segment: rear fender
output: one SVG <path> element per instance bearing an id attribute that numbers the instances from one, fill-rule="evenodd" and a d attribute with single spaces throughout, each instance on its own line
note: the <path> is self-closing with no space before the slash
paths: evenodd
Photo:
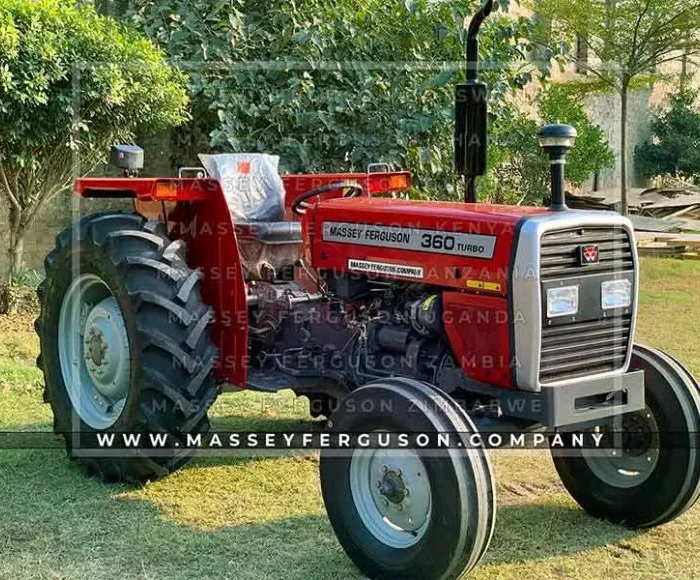
<path id="1" fill-rule="evenodd" d="M 178 201 L 168 218 L 172 234 L 187 242 L 188 261 L 192 267 L 199 268 L 203 272 L 202 291 L 204 301 L 215 309 L 215 318 L 212 328 L 212 339 L 218 347 L 220 356 L 216 371 L 216 378 L 244 389 L 247 379 L 248 334 L 247 291 L 242 266 L 240 250 L 233 222 L 221 186 L 214 180 L 214 186 L 205 199 L 196 202 Z"/>

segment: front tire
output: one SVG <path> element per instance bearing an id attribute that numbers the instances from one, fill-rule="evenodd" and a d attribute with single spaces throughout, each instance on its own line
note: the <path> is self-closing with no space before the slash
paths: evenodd
<path id="1" fill-rule="evenodd" d="M 45 400 L 50 403 L 54 416 L 54 430 L 64 436 L 69 457 L 77 460 L 86 471 L 107 480 L 140 482 L 166 475 L 184 464 L 191 456 L 179 444 L 187 434 L 205 434 L 209 428 L 207 411 L 219 393 L 211 374 L 217 352 L 207 335 L 212 310 L 203 303 L 199 290 L 201 272 L 190 270 L 185 261 L 183 242 L 169 240 L 164 223 L 148 222 L 141 215 L 107 212 L 86 217 L 58 235 L 56 247 L 45 259 L 46 279 L 38 290 L 42 310 L 36 326 L 40 339 L 39 365 L 45 378 Z M 80 451 L 77 432 L 167 434 L 167 445 L 156 454 L 139 451 L 120 457 L 106 449 L 100 453 Z"/>
<path id="2" fill-rule="evenodd" d="M 477 432 L 475 426 L 450 398 L 427 384 L 407 379 L 385 379 L 368 384 L 354 391 L 341 401 L 331 417 L 332 429 L 339 432 L 359 433 L 381 431 L 396 433 L 449 433 L 461 437 L 462 448 L 434 450 L 399 449 L 359 449 L 340 455 L 338 451 L 321 450 L 320 472 L 323 497 L 329 519 L 340 543 L 353 562 L 371 579 L 400 578 L 406 580 L 453 580 L 465 574 L 477 564 L 490 542 L 495 521 L 495 495 L 492 475 L 485 449 L 469 447 L 468 436 Z"/>
<path id="3" fill-rule="evenodd" d="M 676 361 L 658 350 L 635 344 L 630 369 L 645 371 L 645 388 L 646 410 L 622 416 L 622 440 L 626 443 L 623 448 L 593 452 L 586 450 L 574 453 L 570 451 L 553 452 L 554 464 L 566 489 L 583 509 L 595 517 L 633 528 L 644 528 L 660 525 L 674 519 L 692 506 L 700 494 L 700 451 L 698 437 L 700 430 L 700 392 L 697 381 Z"/>

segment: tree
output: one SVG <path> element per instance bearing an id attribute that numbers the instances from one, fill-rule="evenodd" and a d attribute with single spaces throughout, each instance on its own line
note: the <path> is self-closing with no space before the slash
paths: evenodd
<path id="1" fill-rule="evenodd" d="M 454 85 L 464 73 L 464 19 L 474 14 L 481 0 L 438 2 L 427 0 L 317 0 L 260 2 L 256 0 L 162 0 L 158 2 L 135 0 L 130 17 L 188 73 L 197 109 L 211 111 L 195 120 L 210 137 L 210 145 L 216 150 L 272 152 L 281 156 L 281 170 L 295 172 L 363 170 L 370 162 L 384 162 L 413 169 L 416 184 L 426 196 L 445 198 L 460 195 L 461 183 L 453 168 Z M 497 12 L 485 24 L 481 45 L 482 59 L 488 63 L 482 76 L 490 85 L 490 106 L 494 118 L 499 116 L 510 95 L 549 69 L 538 71 L 527 60 L 533 23 L 528 19 L 507 17 Z M 192 157 L 190 152 L 175 161 L 183 162 Z"/>
<path id="2" fill-rule="evenodd" d="M 696 0 L 532 0 L 534 9 L 553 23 L 548 43 L 555 44 L 564 41 L 570 46 L 575 46 L 576 39 L 586 39 L 590 59 L 586 63 L 579 60 L 580 52 L 570 51 L 567 57 L 577 64 L 578 68 L 592 73 L 606 85 L 613 88 L 619 93 L 621 101 L 621 212 L 627 214 L 627 184 L 628 180 L 627 145 L 628 95 L 633 83 L 642 76 L 655 73 L 658 67 L 667 62 L 681 58 L 684 53 L 689 56 L 700 53 L 700 3 Z"/>
<path id="3" fill-rule="evenodd" d="M 44 203 L 70 187 L 74 175 L 90 172 L 104 158 L 112 143 L 129 141 L 138 127 L 165 127 L 179 124 L 186 119 L 188 100 L 184 76 L 166 63 L 161 52 L 136 32 L 96 13 L 93 7 L 69 0 L 0 0 L 0 192 L 9 207 L 10 240 L 8 281 L 21 265 L 24 236 Z"/>
<path id="4" fill-rule="evenodd" d="M 692 181 L 700 186 L 700 112 L 694 104 L 697 98 L 697 93 L 685 92 L 673 96 L 669 110 L 660 112 L 652 121 L 652 138 L 638 147 L 636 153 L 636 162 L 643 175 L 650 178 L 662 175 L 671 175 L 686 181 Z"/>

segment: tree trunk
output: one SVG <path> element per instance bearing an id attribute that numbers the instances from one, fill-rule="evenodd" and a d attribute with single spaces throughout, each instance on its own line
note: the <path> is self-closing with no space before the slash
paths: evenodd
<path id="1" fill-rule="evenodd" d="M 24 245 L 24 241 L 26 230 L 26 225 L 22 224 L 22 214 L 14 208 L 10 212 L 9 220 L 10 232 L 8 254 L 8 266 L 6 279 L 6 283 L 11 284 L 13 277 L 22 266 L 22 261 Z"/>
<path id="2" fill-rule="evenodd" d="M 684 48 L 681 60 L 680 89 L 680 93 L 684 93 L 687 89 L 688 75 L 688 69 L 689 49 L 688 47 L 690 43 L 690 32 L 688 32 L 686 36 L 686 47 Z"/>
<path id="3" fill-rule="evenodd" d="M 620 94 L 621 98 L 621 189 L 621 202 L 620 211 L 624 216 L 628 215 L 628 176 L 627 153 L 627 128 L 628 106 L 628 98 L 629 84 L 627 80 L 623 82 Z"/>

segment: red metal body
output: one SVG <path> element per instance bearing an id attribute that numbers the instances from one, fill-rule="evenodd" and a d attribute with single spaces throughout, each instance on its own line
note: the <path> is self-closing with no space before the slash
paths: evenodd
<path id="1" fill-rule="evenodd" d="M 415 201 L 370 197 L 379 194 L 402 191 L 411 186 L 410 172 L 283 176 L 287 209 L 298 196 L 313 188 L 331 183 L 353 181 L 363 186 L 366 197 L 339 200 L 334 191 L 325 196 L 302 221 L 307 259 L 316 270 L 347 271 L 350 259 L 392 263 L 422 268 L 423 279 L 413 281 L 445 289 L 442 300 L 447 336 L 455 356 L 468 376 L 487 384 L 512 388 L 510 327 L 508 301 L 511 255 L 517 223 L 525 216 L 546 212 L 546 208 L 537 208 Z M 246 385 L 248 347 L 247 288 L 242 269 L 236 230 L 219 183 L 215 179 L 129 178 L 113 179 L 87 178 L 76 181 L 75 193 L 83 197 L 132 197 L 137 206 L 155 207 L 154 213 L 167 221 L 173 235 L 187 240 L 190 263 L 203 271 L 203 298 L 214 307 L 216 314 L 212 338 L 221 351 L 217 378 L 242 388 Z M 493 253 L 488 259 L 385 247 L 323 241 L 323 224 L 328 221 L 427 230 L 444 233 L 478 234 L 495 238 Z"/>
<path id="2" fill-rule="evenodd" d="M 229 382 L 244 389 L 247 379 L 248 336 L 247 288 L 243 273 L 235 227 L 219 182 L 210 178 L 81 178 L 74 183 L 74 194 L 84 198 L 132 198 L 137 210 L 151 218 L 166 221 L 173 236 L 184 239 L 187 243 L 189 263 L 203 272 L 202 292 L 204 300 L 215 309 L 215 319 L 212 326 L 212 339 L 219 349 L 220 353 L 216 374 L 219 380 Z M 298 175 L 282 176 L 286 191 L 285 205 L 288 209 L 295 198 L 317 186 L 337 182 L 354 181 L 363 186 L 367 195 L 399 191 L 410 188 L 411 176 L 409 172 L 373 173 Z M 342 194 L 329 192 L 324 198 Z"/>
<path id="3" fill-rule="evenodd" d="M 505 297 L 508 290 L 509 265 L 513 238 L 517 224 L 523 216 L 547 212 L 544 208 L 468 204 L 460 203 L 357 198 L 328 200 L 323 202 L 309 215 L 305 229 L 313 267 L 346 271 L 349 258 L 392 261 L 409 266 L 423 266 L 425 271 L 424 283 L 479 293 L 487 292 Z M 349 244 L 323 243 L 322 238 L 323 223 L 327 221 L 337 221 L 394 227 L 423 229 L 451 233 L 479 234 L 497 237 L 493 259 L 474 258 L 438 253 L 417 252 L 378 246 L 372 247 Z M 470 287 L 469 281 L 478 281 L 500 285 L 492 290 Z"/>
<path id="4" fill-rule="evenodd" d="M 348 272 L 351 259 L 414 268 L 423 273 L 421 280 L 410 280 L 451 290 L 443 293 L 443 315 L 447 336 L 455 356 L 467 376 L 484 383 L 511 388 L 515 386 L 511 375 L 513 347 L 510 336 L 511 323 L 508 305 L 508 298 L 514 238 L 517 224 L 523 217 L 548 212 L 546 208 L 522 207 L 362 198 L 329 200 L 319 204 L 304 220 L 304 231 L 308 256 L 314 268 Z M 428 230 L 446 234 L 473 234 L 496 238 L 492 257 L 488 258 L 387 247 L 380 241 L 373 246 L 324 240 L 324 226 L 327 222 L 391 227 L 400 230 Z"/>

